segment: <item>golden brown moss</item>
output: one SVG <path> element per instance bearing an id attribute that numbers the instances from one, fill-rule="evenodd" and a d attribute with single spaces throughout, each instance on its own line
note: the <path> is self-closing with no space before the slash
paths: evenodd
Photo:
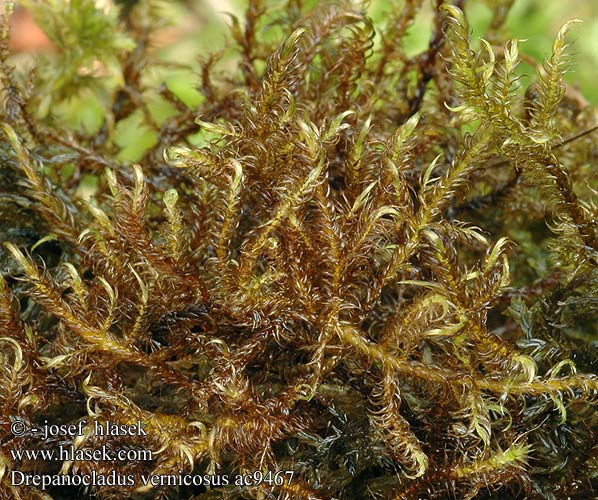
<path id="1" fill-rule="evenodd" d="M 265 2 L 251 0 L 244 24 L 233 18 L 232 35 L 238 54 L 238 72 L 217 73 L 223 52 L 204 56 L 196 79 L 202 102 L 191 108 L 165 87 L 151 88 L 146 77 L 155 62 L 147 48 L 160 14 L 148 0 L 117 15 L 98 12 L 89 0 L 80 0 L 48 33 L 62 50 L 52 71 L 42 64 L 29 83 L 10 64 L 6 28 L 2 35 L 0 66 L 3 90 L 0 190 L 1 221 L 0 337 L 0 498 L 279 498 L 283 499 L 432 498 L 591 498 L 596 484 L 596 326 L 598 322 L 598 248 L 593 109 L 564 94 L 566 23 L 532 85 L 518 74 L 518 42 L 497 40 L 510 2 L 497 2 L 488 41 L 473 49 L 463 3 L 435 5 L 433 33 L 427 50 L 410 58 L 401 41 L 423 2 L 407 2 L 394 10 L 384 27 L 375 27 L 359 5 L 346 1 L 322 2 L 311 10 L 293 0 L 271 15 Z M 192 487 L 143 484 L 142 475 L 233 475 L 293 471 L 293 481 L 248 486 Z M 144 449 L 154 453 L 150 461 L 36 461 L 15 458 L 13 450 L 69 448 Z M 52 114 L 53 105 L 94 87 L 103 97 L 103 123 L 93 134 L 69 128 Z M 65 488 L 13 485 L 12 471 L 133 476 L 133 484 Z M 118 159 L 117 125 L 139 110 L 157 138 L 137 166 Z M 20 418 L 30 427 L 47 423 L 81 425 L 82 435 L 51 438 L 10 433 L 10 424 Z M 96 59 L 108 65 L 118 61 L 121 83 L 98 77 L 74 78 L 85 65 Z M 126 425 L 142 422 L 145 432 L 138 436 L 99 436 L 93 422 Z M 175 112 L 160 123 L 151 116 L 147 102 L 158 94 Z M 39 2 L 27 2 L 53 22 L 62 15 Z M 98 182 L 87 202 L 78 195 L 90 178 Z M 100 38 L 72 52 L 73 37 Z M 265 31 L 274 25 L 282 35 L 274 44 Z M 200 131 L 204 145 L 192 146 L 191 135 Z"/>

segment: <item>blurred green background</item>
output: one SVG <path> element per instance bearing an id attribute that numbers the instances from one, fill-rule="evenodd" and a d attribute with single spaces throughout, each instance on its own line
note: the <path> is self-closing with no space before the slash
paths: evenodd
<path id="1" fill-rule="evenodd" d="M 503 33 L 520 40 L 520 52 L 538 61 L 551 53 L 552 43 L 561 26 L 568 20 L 578 19 L 584 22 L 572 31 L 568 39 L 571 45 L 569 51 L 572 56 L 568 81 L 593 103 L 598 105 L 598 87 L 595 83 L 598 66 L 598 0 L 579 0 L 557 1 L 535 0 L 515 0 Z M 186 6 L 191 5 L 197 16 L 203 18 L 201 29 L 189 32 L 189 37 L 165 53 L 181 62 L 188 61 L 188 56 L 198 49 L 213 49 L 223 43 L 228 19 L 224 12 L 229 12 L 241 18 L 247 2 L 243 0 L 189 0 L 178 6 L 170 1 L 174 22 L 178 24 L 184 19 Z M 426 49 L 431 30 L 432 2 L 427 1 L 420 15 L 411 29 L 406 43 L 409 50 L 415 53 Z M 466 10 L 471 26 L 473 39 L 483 36 L 491 20 L 491 12 L 488 6 L 496 0 L 468 0 L 466 4 Z M 387 0 L 371 0 L 367 10 L 377 25 L 383 24 L 391 3 Z M 279 2 L 266 0 L 276 9 Z M 305 3 L 315 5 L 319 0 L 310 0 Z M 404 2 L 391 2 L 400 7 Z"/>
<path id="2" fill-rule="evenodd" d="M 579 90 L 589 103 L 598 105 L 598 87 L 595 82 L 598 65 L 598 0 L 547 1 L 543 0 L 515 0 L 503 29 L 506 38 L 516 38 L 520 40 L 519 49 L 521 54 L 539 62 L 551 54 L 553 41 L 562 25 L 570 19 L 580 19 L 583 23 L 573 28 L 568 36 L 570 60 L 567 80 L 574 89 Z M 207 0 L 197 1 L 189 0 L 182 5 L 171 2 L 174 24 L 187 30 L 186 34 L 180 33 L 176 43 L 161 50 L 161 55 L 171 61 L 189 63 L 194 54 L 212 51 L 225 44 L 225 36 L 230 19 L 226 11 L 241 19 L 248 3 L 243 0 Z M 433 2 L 428 0 L 410 30 L 405 44 L 409 53 L 415 54 L 427 48 L 432 28 Z M 472 30 L 472 41 L 484 36 L 491 21 L 492 12 L 488 6 L 497 0 L 468 0 L 466 4 L 466 11 Z M 192 88 L 193 74 L 186 72 L 173 72 L 165 77 L 169 87 L 189 104 L 201 98 Z M 384 24 L 389 9 L 394 5 L 401 9 L 404 1 L 372 0 L 369 4 L 368 12 L 378 27 Z M 519 66 L 523 76 L 522 83 L 525 88 L 535 77 L 535 68 L 523 62 Z M 195 31 L 186 11 L 191 6 L 201 27 Z M 275 8 L 279 8 L 280 2 L 265 0 Z M 316 5 L 319 0 L 307 0 L 307 5 Z M 230 55 L 231 68 L 234 72 L 234 55 Z"/>
<path id="3" fill-rule="evenodd" d="M 155 90 L 163 83 L 188 106 L 196 106 L 203 98 L 195 88 L 198 80 L 199 56 L 205 56 L 226 46 L 228 27 L 231 23 L 231 14 L 241 20 L 248 2 L 241 0 L 180 0 L 174 1 L 144 0 L 159 9 L 163 26 L 155 39 L 154 56 L 161 61 L 160 65 L 151 65 L 143 76 L 148 90 L 144 95 L 154 121 L 159 124 L 177 111 Z M 520 39 L 519 50 L 522 55 L 538 61 L 551 53 L 552 43 L 561 26 L 568 20 L 577 18 L 584 22 L 575 27 L 568 36 L 570 61 L 567 79 L 572 88 L 580 91 L 591 104 L 598 105 L 598 87 L 595 83 L 598 64 L 598 0 L 547 1 L 543 0 L 515 0 L 503 31 L 506 37 Z M 58 120 L 75 129 L 80 129 L 88 134 L 99 129 L 102 121 L 102 104 L 99 97 L 91 91 L 84 91 L 51 109 Z M 141 112 L 136 112 L 117 124 L 115 136 L 120 151 L 118 157 L 124 161 L 139 161 L 145 150 L 157 141 L 155 131 L 145 121 Z M 409 53 L 414 54 L 426 49 L 432 28 L 432 1 L 428 0 L 410 30 L 405 45 Z M 468 0 L 466 10 L 471 26 L 473 41 L 483 37 L 491 21 L 492 12 L 488 7 L 494 0 Z M 373 0 L 368 5 L 369 14 L 378 26 L 384 25 L 389 8 L 401 8 L 403 1 Z M 218 69 L 221 74 L 237 72 L 237 55 L 234 50 L 228 50 Z M 527 64 L 521 64 L 520 69 L 523 74 L 522 86 L 527 87 L 535 78 L 535 68 Z M 34 65 L 35 54 L 24 54 L 22 68 Z M 283 2 L 275 0 L 265 0 L 270 10 L 280 9 Z M 96 0 L 96 4 L 109 8 L 112 0 Z M 133 4 L 134 0 L 119 0 L 121 4 Z M 319 0 L 308 0 L 305 4 L 316 5 Z M 270 34 L 277 29 L 272 26 Z M 197 136 L 197 144 L 202 138 Z"/>

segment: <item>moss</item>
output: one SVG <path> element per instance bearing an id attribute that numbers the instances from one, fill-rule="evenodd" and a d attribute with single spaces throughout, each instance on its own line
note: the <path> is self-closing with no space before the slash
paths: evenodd
<path id="1" fill-rule="evenodd" d="M 520 77 L 518 41 L 505 39 L 505 22 L 511 2 L 484 2 L 492 13 L 484 27 L 486 40 L 472 42 L 464 2 L 433 6 L 431 38 L 417 54 L 403 43 L 424 2 L 409 1 L 393 9 L 382 26 L 373 23 L 360 4 L 346 1 L 272 4 L 250 1 L 244 20 L 231 20 L 230 50 L 201 55 L 199 69 L 185 82 L 159 81 L 161 62 L 149 48 L 161 21 L 161 2 L 139 1 L 120 12 L 97 10 L 91 0 L 28 3 L 44 20 L 58 51 L 28 76 L 11 66 L 6 15 L 0 45 L 1 110 L 0 252 L 0 498 L 204 499 L 213 498 L 347 499 L 494 498 L 590 498 L 596 495 L 596 325 L 598 321 L 598 246 L 595 174 L 595 110 L 566 84 L 567 37 L 575 22 L 563 25 L 545 62 L 524 61 L 537 67 L 535 78 Z M 91 94 L 99 121 L 73 112 Z M 59 455 L 62 449 L 81 454 L 54 460 L 26 455 L 40 449 Z M 117 460 L 89 459 L 92 451 L 137 453 Z M 40 432 L 18 433 L 20 424 Z M 96 64 L 102 72 L 80 71 Z M 42 435 L 53 424 L 56 436 Z"/>

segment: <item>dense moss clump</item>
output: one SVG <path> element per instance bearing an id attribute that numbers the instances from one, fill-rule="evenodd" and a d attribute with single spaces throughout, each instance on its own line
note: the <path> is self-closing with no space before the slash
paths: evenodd
<path id="1" fill-rule="evenodd" d="M 194 84 L 201 96 L 193 104 L 154 77 L 164 64 L 151 49 L 155 29 L 161 24 L 160 1 L 128 2 L 125 10 L 98 10 L 92 0 L 27 1 L 55 47 L 31 72 L 15 68 L 8 49 L 10 4 L 4 18 L 0 44 L 1 112 L 0 167 L 0 499 L 237 499 L 475 499 L 595 498 L 598 478 L 596 353 L 598 316 L 598 253 L 595 109 L 565 83 L 567 22 L 535 77 L 521 77 L 517 40 L 505 40 L 503 25 L 511 0 L 489 2 L 494 17 L 482 41 L 471 41 L 464 1 L 433 5 L 433 33 L 426 51 L 410 56 L 402 43 L 423 1 L 394 3 L 383 27 L 374 26 L 358 2 L 250 2 L 243 21 L 233 18 L 228 50 L 202 55 Z M 150 137 L 137 163 L 129 161 L 121 135 L 133 122 Z M 83 114 L 88 104 L 97 110 L 96 126 L 72 118 L 73 101 Z M 154 112 L 156 100 L 169 109 L 162 117 Z"/>

